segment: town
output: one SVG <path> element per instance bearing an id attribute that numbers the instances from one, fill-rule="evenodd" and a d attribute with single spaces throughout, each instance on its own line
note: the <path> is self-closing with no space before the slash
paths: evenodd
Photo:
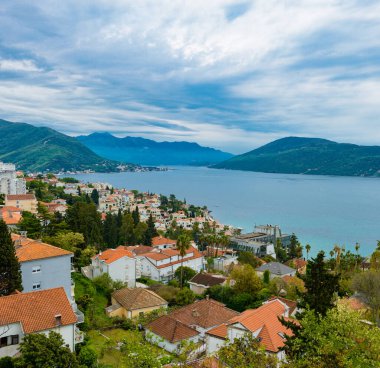
<path id="1" fill-rule="evenodd" d="M 361 257 L 357 243 L 355 254 L 338 245 L 332 246 L 329 254 L 320 253 L 310 258 L 311 245 L 301 245 L 295 234 L 284 234 L 278 225 L 258 225 L 249 233 L 217 221 L 207 208 L 192 205 L 172 194 L 168 196 L 115 187 L 108 183 L 85 183 L 63 175 L 20 173 L 13 164 L 0 163 L 0 367 L 38 366 L 49 367 L 59 361 L 59 367 L 195 367 L 199 368 L 234 367 L 303 367 L 302 362 L 315 358 L 315 367 L 378 367 L 380 342 L 379 328 L 380 294 L 375 282 L 380 280 L 380 242 L 371 257 Z M 334 340 L 342 343 L 331 346 L 326 342 Z M 46 356 L 45 348 L 57 353 Z M 327 357 L 333 359 L 324 366 Z"/>

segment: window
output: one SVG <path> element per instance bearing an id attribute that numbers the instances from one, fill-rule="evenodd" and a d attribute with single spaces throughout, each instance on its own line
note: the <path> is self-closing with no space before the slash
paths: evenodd
<path id="1" fill-rule="evenodd" d="M 8 342 L 8 337 L 1 337 L 0 340 L 0 348 L 3 347 L 7 346 L 8 345 L 7 340 Z"/>
<path id="2" fill-rule="evenodd" d="M 34 266 L 32 269 L 32 273 L 37 273 L 41 272 L 41 266 Z"/>
<path id="3" fill-rule="evenodd" d="M 41 289 L 41 282 L 36 282 L 38 283 L 33 283 L 33 290 L 36 290 Z"/>
<path id="4" fill-rule="evenodd" d="M 19 335 L 12 335 L 11 338 L 11 343 L 12 345 L 16 345 L 19 344 Z"/>

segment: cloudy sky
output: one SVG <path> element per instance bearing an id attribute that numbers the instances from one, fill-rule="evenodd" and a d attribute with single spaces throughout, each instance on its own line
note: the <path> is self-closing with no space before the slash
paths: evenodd
<path id="1" fill-rule="evenodd" d="M 227 0 L 151 0 L 69 0 L 59 1 L 1 0 L 0 8 L 0 118 L 48 126 L 71 135 L 86 134 L 96 131 L 108 131 L 119 136 L 141 136 L 158 140 L 188 140 L 238 153 L 246 151 L 277 138 L 291 135 L 321 137 L 347 142 L 366 144 L 380 144 L 380 1 L 360 0 L 276 0 L 239 1 Z"/>

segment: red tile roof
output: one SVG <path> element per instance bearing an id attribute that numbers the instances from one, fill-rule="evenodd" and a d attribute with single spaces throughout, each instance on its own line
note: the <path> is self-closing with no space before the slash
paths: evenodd
<path id="1" fill-rule="evenodd" d="M 35 240 L 27 238 L 22 237 L 17 234 L 11 234 L 12 239 L 15 243 L 16 253 L 19 262 L 25 262 L 40 259 L 70 255 L 73 255 L 73 253 L 55 246 Z"/>
<path id="2" fill-rule="evenodd" d="M 120 246 L 114 249 L 108 249 L 99 254 L 94 256 L 93 259 L 97 258 L 101 260 L 105 261 L 106 264 L 110 264 L 119 259 L 126 256 L 130 258 L 134 258 L 134 256 L 132 252 L 128 250 L 123 246 Z"/>
<path id="3" fill-rule="evenodd" d="M 226 281 L 227 278 L 221 275 L 215 275 L 204 273 L 199 273 L 193 277 L 189 282 L 204 286 L 209 287 L 216 285 L 219 285 Z"/>
<path id="4" fill-rule="evenodd" d="M 173 343 L 196 336 L 200 333 L 193 328 L 177 320 L 169 315 L 165 315 L 153 321 L 146 326 L 148 330 L 170 342 Z"/>
<path id="5" fill-rule="evenodd" d="M 176 240 L 174 240 L 160 236 L 158 236 L 153 238 L 152 239 L 152 246 L 155 247 L 162 245 L 176 245 Z"/>
<path id="6" fill-rule="evenodd" d="M 20 322 L 25 333 L 32 333 L 52 329 L 57 327 L 56 316 L 61 315 L 61 326 L 70 325 L 77 322 L 77 318 L 69 302 L 63 287 L 58 288 L 22 293 L 0 297 L 0 325 L 4 326 L 8 324 Z"/>
<path id="7" fill-rule="evenodd" d="M 0 209 L 1 214 L 0 218 L 8 225 L 16 225 L 20 222 L 22 218 L 22 213 L 21 215 L 22 210 L 19 208 L 11 206 L 5 206 L 1 208 Z"/>
<path id="8" fill-rule="evenodd" d="M 285 305 L 280 300 L 275 299 L 254 310 L 248 310 L 227 322 L 228 326 L 239 323 L 252 332 L 260 331 L 257 337 L 261 339 L 261 342 L 264 346 L 266 350 L 273 352 L 278 352 L 281 347 L 284 346 L 285 341 L 283 337 L 285 334 L 290 336 L 292 332 L 280 323 L 278 317 L 284 316 L 286 309 Z"/>
<path id="9" fill-rule="evenodd" d="M 113 292 L 112 296 L 121 306 L 128 310 L 142 309 L 145 308 L 164 306 L 167 306 L 168 302 L 152 291 L 147 289 L 141 288 L 124 288 Z"/>
<path id="10" fill-rule="evenodd" d="M 6 200 L 36 200 L 36 198 L 34 194 L 19 194 L 15 195 L 6 195 Z"/>
<path id="11" fill-rule="evenodd" d="M 195 325 L 199 326 L 203 328 L 209 328 L 220 324 L 226 322 L 240 313 L 228 308 L 223 304 L 212 299 L 203 299 L 181 308 L 171 313 L 172 317 L 188 325 Z"/>

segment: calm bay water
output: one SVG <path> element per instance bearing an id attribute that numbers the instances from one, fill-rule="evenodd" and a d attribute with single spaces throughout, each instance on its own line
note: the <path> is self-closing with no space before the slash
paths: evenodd
<path id="1" fill-rule="evenodd" d="M 315 255 L 318 250 L 330 251 L 335 244 L 344 245 L 353 252 L 356 241 L 361 244 L 360 253 L 366 255 L 372 253 L 380 236 L 380 179 L 370 178 L 315 176 L 280 174 L 270 174 L 250 172 L 218 170 L 201 167 L 174 167 L 170 170 L 162 172 L 94 174 L 80 174 L 75 177 L 85 182 L 107 182 L 116 187 L 165 194 L 175 194 L 178 198 L 197 205 L 206 205 L 212 212 L 214 217 L 224 223 L 244 228 L 244 231 L 252 231 L 255 224 L 279 224 L 284 233 L 296 233 L 303 245 L 308 243 L 312 246 L 311 254 Z"/>

